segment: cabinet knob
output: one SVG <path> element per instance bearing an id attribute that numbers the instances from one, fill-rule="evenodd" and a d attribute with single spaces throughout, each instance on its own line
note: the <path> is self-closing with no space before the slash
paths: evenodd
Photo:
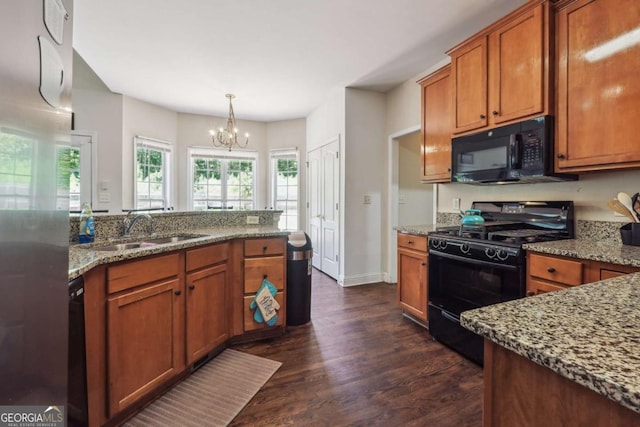
<path id="1" fill-rule="evenodd" d="M 426 262 L 422 262 L 421 264 L 422 266 L 426 266 L 428 264 Z"/>
<path id="2" fill-rule="evenodd" d="M 415 243 L 411 240 L 408 240 L 407 243 L 408 244 L 412 244 Z"/>
<path id="3" fill-rule="evenodd" d="M 189 290 L 193 290 L 195 289 L 195 285 L 191 284 L 189 286 L 188 284 L 188 288 Z"/>
<path id="4" fill-rule="evenodd" d="M 530 290 L 531 291 L 527 291 L 526 294 L 526 296 L 534 296 L 535 294 L 535 292 Z"/>
<path id="5" fill-rule="evenodd" d="M 558 159 L 564 159 L 565 157 L 565 155 L 561 153 L 558 153 L 557 156 Z"/>
<path id="6" fill-rule="evenodd" d="M 478 117 L 480 117 L 480 119 L 485 119 L 486 117 L 486 115 L 482 114 Z"/>
<path id="7" fill-rule="evenodd" d="M 265 246 L 262 247 L 262 250 L 265 251 L 269 248 L 265 245 Z"/>
<path id="8" fill-rule="evenodd" d="M 550 273 L 554 273 L 556 271 L 555 268 L 551 267 L 547 268 L 547 271 Z"/>
<path id="9" fill-rule="evenodd" d="M 182 292 L 180 290 L 176 290 L 175 289 L 174 294 L 177 296 L 181 295 Z"/>
<path id="10" fill-rule="evenodd" d="M 498 116 L 499 114 L 499 112 L 494 110 L 495 111 L 492 111 L 493 116 Z"/>
<path id="11" fill-rule="evenodd" d="M 451 172 L 451 168 L 448 168 L 447 171 L 450 172 Z"/>

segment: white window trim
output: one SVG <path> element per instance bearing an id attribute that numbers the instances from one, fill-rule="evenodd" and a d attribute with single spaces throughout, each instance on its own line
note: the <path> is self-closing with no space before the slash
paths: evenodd
<path id="1" fill-rule="evenodd" d="M 269 163 L 270 167 L 269 180 L 270 178 L 270 198 L 271 206 L 276 210 L 276 181 L 275 176 L 276 170 L 275 161 L 280 158 L 286 157 L 295 156 L 298 166 L 298 172 L 296 178 L 298 193 L 297 201 L 298 205 L 298 213 L 297 224 L 299 229 L 300 223 L 301 196 L 300 185 L 300 175 L 301 171 L 300 164 L 300 157 L 298 147 L 291 147 L 293 148 L 274 149 L 269 151 L 270 161 Z"/>
<path id="2" fill-rule="evenodd" d="M 259 174 L 259 153 L 255 150 L 235 150 L 230 152 L 229 150 L 212 148 L 199 146 L 192 146 L 188 148 L 186 163 L 187 161 L 188 196 L 187 201 L 189 210 L 194 210 L 193 201 L 193 157 L 206 157 L 213 158 L 236 159 L 251 159 L 255 161 L 255 165 L 253 185 L 254 203 L 257 207 L 258 200 L 257 195 L 257 182 Z"/>
<path id="3" fill-rule="evenodd" d="M 171 172 L 171 164 L 173 156 L 173 144 L 169 142 L 137 135 L 133 139 L 133 200 L 134 210 L 137 206 L 138 195 L 137 188 L 137 170 L 138 166 L 137 161 L 137 150 L 139 147 L 147 147 L 164 152 L 163 161 L 163 181 L 162 185 L 164 198 L 163 209 L 165 210 L 172 206 L 171 184 L 173 178 Z"/>
<path id="4" fill-rule="evenodd" d="M 98 201 L 97 192 L 97 178 L 98 174 L 97 171 L 98 159 L 97 154 L 98 150 L 97 133 L 89 131 L 71 131 L 72 136 L 84 137 L 89 138 L 89 141 L 83 141 L 76 145 L 73 137 L 71 139 L 70 147 L 80 147 L 81 183 L 81 204 L 88 201 L 94 209 Z M 90 182 L 86 183 L 82 178 L 82 177 L 90 174 Z M 89 200 L 82 200 L 87 191 L 89 194 Z M 86 146 L 90 146 L 90 155 L 87 153 Z M 91 173 L 89 174 L 86 172 L 89 167 Z"/>

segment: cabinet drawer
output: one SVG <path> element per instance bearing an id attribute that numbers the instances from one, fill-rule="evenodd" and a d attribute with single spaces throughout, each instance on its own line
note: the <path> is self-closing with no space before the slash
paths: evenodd
<path id="1" fill-rule="evenodd" d="M 250 305 L 254 298 L 254 295 L 249 296 L 244 296 L 244 331 L 246 332 L 255 330 L 260 329 L 269 328 L 263 323 L 258 323 L 253 319 L 254 311 L 250 309 Z M 277 326 L 283 325 L 284 319 L 284 292 L 278 292 L 275 297 L 276 301 L 279 303 L 281 308 L 277 311 L 278 315 Z"/>
<path id="2" fill-rule="evenodd" d="M 399 247 L 416 250 L 424 252 L 427 252 L 427 236 L 419 236 L 410 234 L 398 233 L 397 238 L 397 246 Z"/>
<path id="3" fill-rule="evenodd" d="M 529 278 L 527 285 L 527 296 L 532 296 L 560 290 L 566 289 L 569 287 L 564 285 L 558 284 L 554 284 L 533 279 Z"/>
<path id="4" fill-rule="evenodd" d="M 133 261 L 109 267 L 107 271 L 107 287 L 108 293 L 114 293 L 148 283 L 178 275 L 179 269 L 179 254 L 171 254 L 138 261 Z"/>
<path id="5" fill-rule="evenodd" d="M 244 260 L 244 294 L 255 293 L 259 289 L 265 276 L 276 288 L 280 290 L 284 289 L 285 265 L 285 261 L 283 256 L 275 256 L 277 257 L 250 258 Z"/>
<path id="6" fill-rule="evenodd" d="M 244 255 L 248 257 L 255 256 L 275 255 L 284 254 L 285 248 L 285 242 L 284 238 L 264 238 L 262 239 L 246 239 L 244 242 Z"/>
<path id="7" fill-rule="evenodd" d="M 529 262 L 529 275 L 535 277 L 560 283 L 573 286 L 583 284 L 583 273 L 584 265 L 582 262 L 531 254 Z"/>
<path id="8" fill-rule="evenodd" d="M 210 265 L 218 264 L 227 260 L 229 251 L 229 243 L 223 243 L 189 250 L 186 253 L 186 271 L 192 271 Z"/>

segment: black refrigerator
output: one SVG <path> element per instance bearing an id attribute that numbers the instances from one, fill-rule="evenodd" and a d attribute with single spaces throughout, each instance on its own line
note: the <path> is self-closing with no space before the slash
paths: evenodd
<path id="1" fill-rule="evenodd" d="M 67 388 L 68 294 L 68 252 L 69 230 L 68 196 L 69 161 L 68 148 L 71 127 L 72 29 L 73 0 L 3 0 L 0 4 L 0 417 L 23 417 L 32 414 L 55 425 L 64 425 Z"/>

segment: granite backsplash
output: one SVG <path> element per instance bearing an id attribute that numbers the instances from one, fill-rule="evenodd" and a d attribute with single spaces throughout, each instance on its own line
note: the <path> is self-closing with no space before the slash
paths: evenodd
<path id="1" fill-rule="evenodd" d="M 277 225 L 282 211 L 278 210 L 249 210 L 247 211 L 197 211 L 175 212 L 164 212 L 150 213 L 153 224 L 153 231 L 158 234 L 165 233 L 185 232 L 192 229 L 207 228 L 219 226 L 226 226 L 247 225 L 247 216 L 258 216 L 260 225 Z M 126 214 L 119 215 L 94 215 L 96 240 L 103 240 L 122 237 L 124 232 L 124 220 Z M 77 243 L 80 215 L 71 215 L 70 220 L 69 239 L 70 243 Z M 138 220 L 131 231 L 131 235 L 143 234 L 147 232 L 149 225 L 148 219 L 143 217 Z"/>
<path id="2" fill-rule="evenodd" d="M 597 241 L 605 243 L 622 244 L 619 228 L 626 224 L 622 222 L 603 221 L 576 220 L 575 225 L 575 235 L 576 239 Z M 438 212 L 436 218 L 437 226 L 443 226 L 460 225 L 460 215 L 456 213 L 446 212 Z"/>

